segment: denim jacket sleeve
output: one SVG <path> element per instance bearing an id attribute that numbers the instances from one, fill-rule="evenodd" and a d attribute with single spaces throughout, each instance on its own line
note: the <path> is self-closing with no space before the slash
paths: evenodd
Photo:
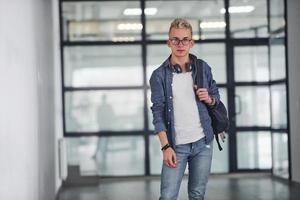
<path id="1" fill-rule="evenodd" d="M 153 114 L 153 123 L 155 131 L 155 133 L 158 133 L 162 131 L 167 131 L 167 129 L 165 123 L 165 98 L 164 85 L 163 80 L 161 75 L 160 77 L 158 71 L 154 71 L 151 76 L 150 80 L 151 96 L 152 105 L 151 109 Z"/>
<path id="2" fill-rule="evenodd" d="M 209 95 L 210 95 L 214 97 L 216 101 L 216 106 L 219 103 L 220 99 L 220 97 L 217 85 L 216 86 L 216 82 L 213 78 L 213 76 L 211 71 L 211 67 L 205 62 L 205 74 L 207 78 L 208 87 L 208 91 Z"/>

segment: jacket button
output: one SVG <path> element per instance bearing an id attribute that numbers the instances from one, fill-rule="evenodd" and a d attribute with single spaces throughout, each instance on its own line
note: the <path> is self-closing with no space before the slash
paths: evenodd
<path id="1" fill-rule="evenodd" d="M 171 109 L 167 110 L 170 112 L 171 112 Z"/>
<path id="2" fill-rule="evenodd" d="M 168 97 L 171 99 L 172 99 L 172 96 Z"/>

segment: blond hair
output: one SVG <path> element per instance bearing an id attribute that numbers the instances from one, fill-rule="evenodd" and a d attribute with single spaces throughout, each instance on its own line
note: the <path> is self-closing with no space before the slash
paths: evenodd
<path id="1" fill-rule="evenodd" d="M 169 31 L 169 35 L 170 33 L 172 28 L 181 29 L 181 28 L 188 29 L 191 31 L 191 36 L 192 34 L 192 27 L 190 23 L 186 20 L 182 18 L 177 18 L 175 19 L 174 19 L 170 26 Z"/>

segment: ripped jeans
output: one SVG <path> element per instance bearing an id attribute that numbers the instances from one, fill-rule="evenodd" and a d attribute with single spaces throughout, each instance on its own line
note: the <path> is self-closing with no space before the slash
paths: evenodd
<path id="1" fill-rule="evenodd" d="M 177 168 L 171 168 L 164 164 L 163 163 L 161 178 L 161 193 L 160 200 L 176 200 L 179 192 L 180 186 L 187 164 L 188 164 L 189 175 L 188 176 L 188 196 L 189 200 L 204 200 L 204 197 L 207 183 L 210 172 L 211 166 L 213 147 L 213 141 L 209 145 L 205 144 L 205 137 L 192 143 L 176 145 L 174 151 L 175 149 L 177 160 Z"/>

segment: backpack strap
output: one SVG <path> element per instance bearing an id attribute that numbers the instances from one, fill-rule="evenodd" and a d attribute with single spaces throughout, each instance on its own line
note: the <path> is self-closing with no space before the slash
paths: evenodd
<path id="1" fill-rule="evenodd" d="M 195 84 L 196 84 L 198 88 L 203 88 L 203 70 L 204 72 L 203 67 L 204 67 L 203 65 L 203 61 L 198 59 L 196 61 L 196 68 L 195 73 L 196 71 Z"/>
<path id="2" fill-rule="evenodd" d="M 223 149 L 220 144 L 219 137 L 219 135 L 218 134 L 214 134 L 215 136 L 215 138 L 217 142 L 219 151 L 222 151 Z"/>
<path id="3" fill-rule="evenodd" d="M 197 88 L 203 88 L 203 80 L 204 72 L 203 74 L 204 70 L 204 61 L 197 59 L 196 68 L 197 66 L 196 73 L 195 83 L 197 86 Z M 218 145 L 219 150 L 222 151 L 222 148 L 220 144 L 218 133 L 215 133 L 214 131 L 215 138 Z M 210 110 L 207 111 L 210 113 Z M 206 109 L 210 109 L 212 108 L 208 108 Z"/>

